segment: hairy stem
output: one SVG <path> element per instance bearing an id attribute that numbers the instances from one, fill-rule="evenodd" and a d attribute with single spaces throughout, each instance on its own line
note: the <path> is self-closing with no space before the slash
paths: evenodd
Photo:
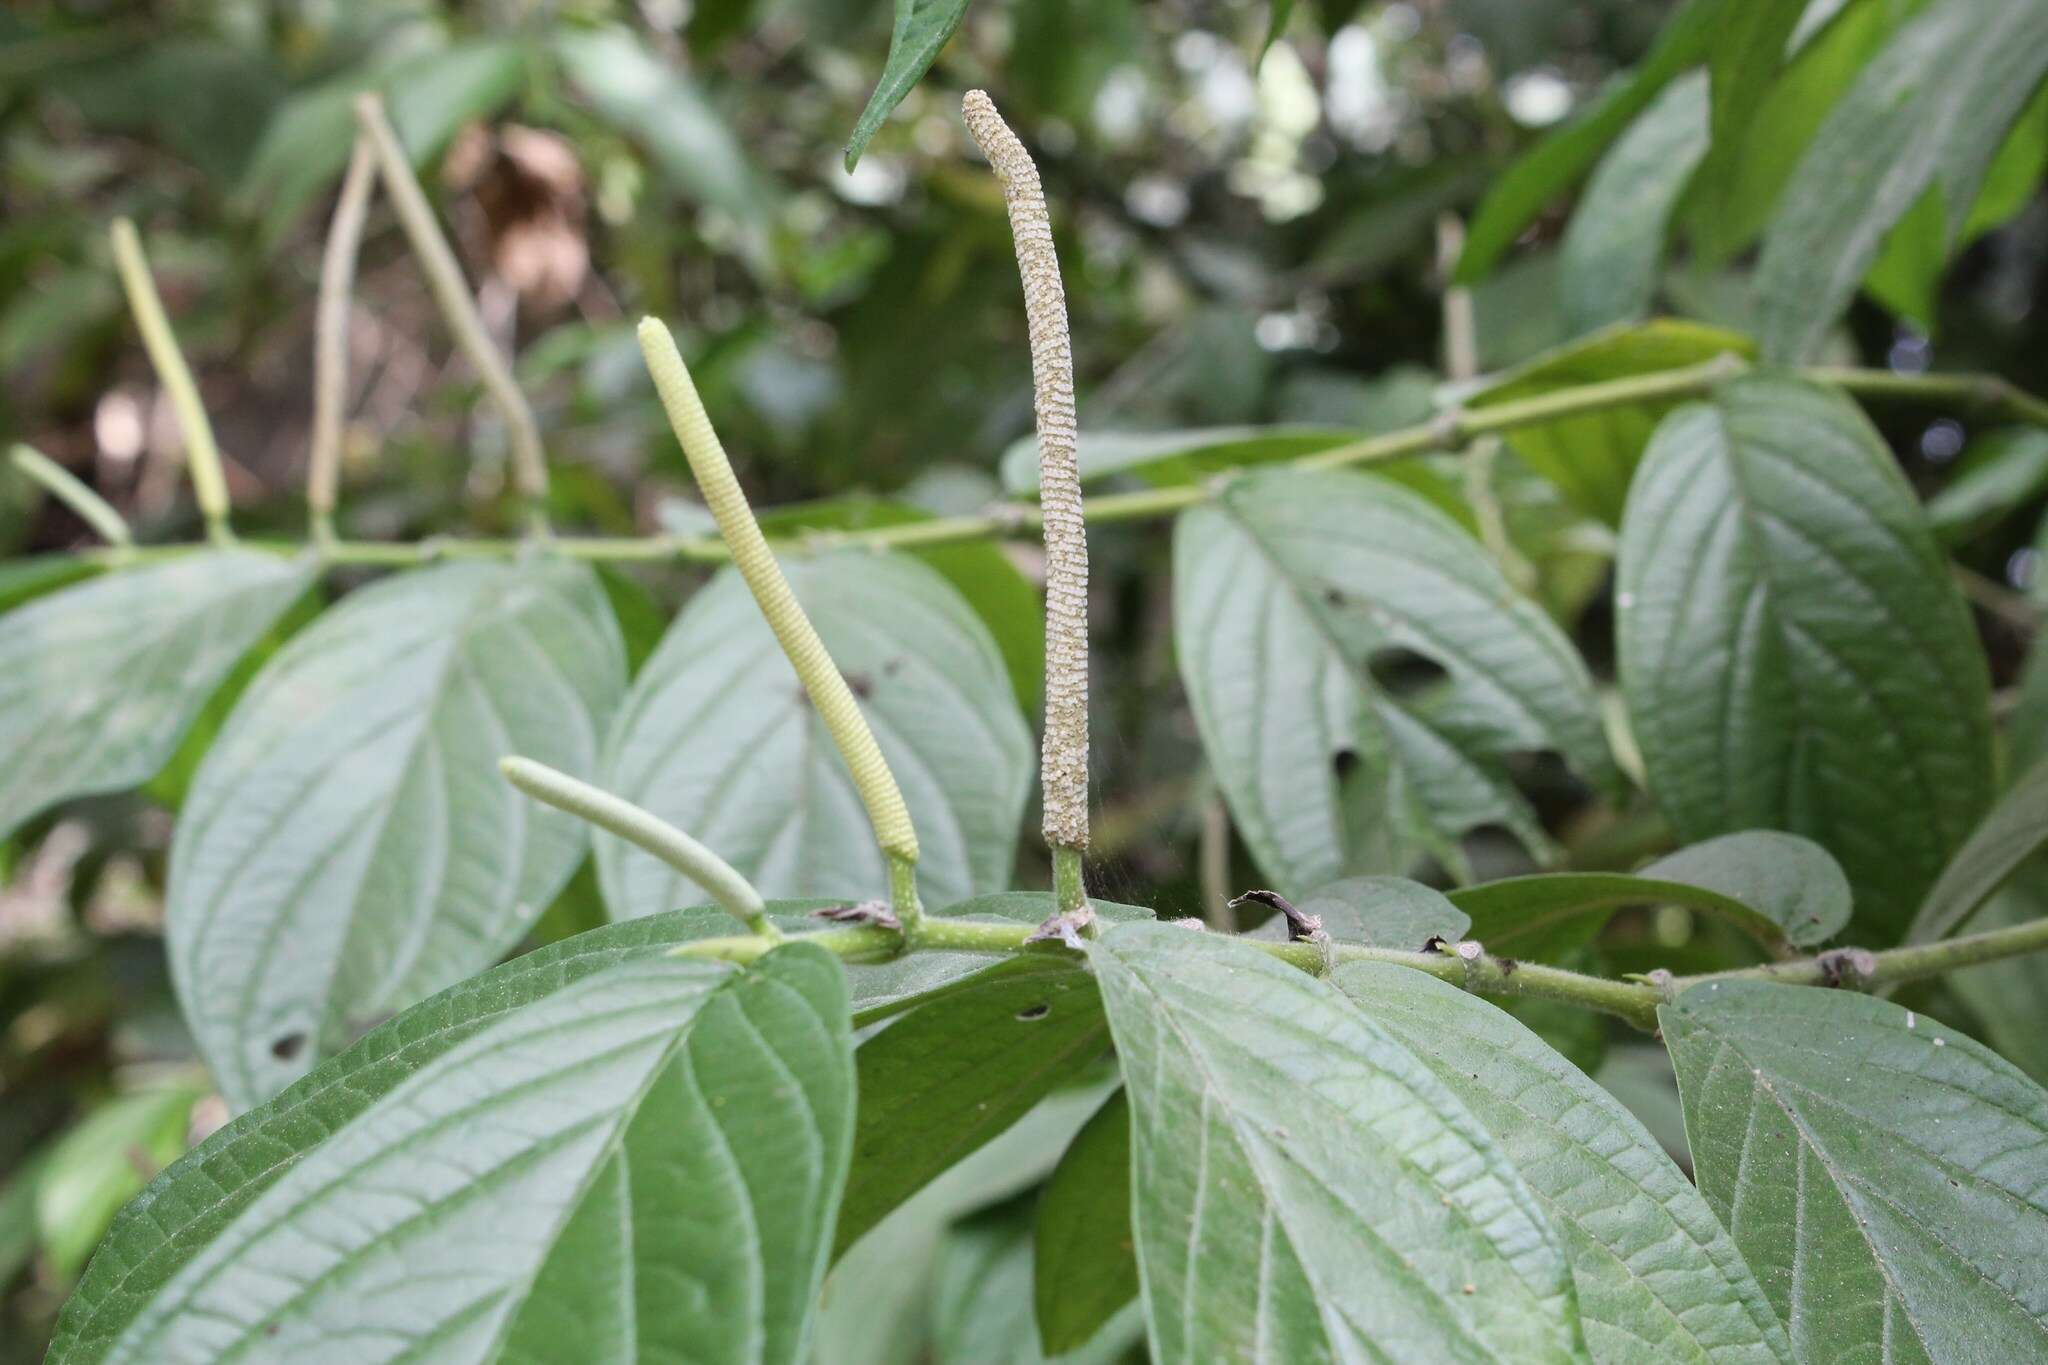
<path id="1" fill-rule="evenodd" d="M 94 490 L 63 467 L 28 445 L 17 442 L 11 449 L 11 459 L 16 468 L 81 518 L 109 545 L 122 549 L 132 546 L 132 535 L 124 517 Z"/>
<path id="2" fill-rule="evenodd" d="M 763 898 L 747 879 L 715 853 L 684 832 L 626 800 L 529 758 L 508 755 L 500 760 L 500 770 L 512 785 L 530 796 L 622 838 L 662 860 L 704 890 L 718 906 L 747 926 L 753 933 L 774 942 L 783 934 L 769 921 Z"/>
<path id="3" fill-rule="evenodd" d="M 332 541 L 346 397 L 351 293 L 367 206 L 376 173 L 375 149 L 368 136 L 359 135 L 344 179 L 324 249 L 316 304 L 313 419 L 308 466 L 307 502 L 316 539 Z"/>
<path id="4" fill-rule="evenodd" d="M 228 544 L 233 538 L 228 522 L 230 504 L 217 443 L 194 380 L 177 342 L 152 277 L 139 236 L 131 222 L 124 218 L 115 220 L 111 229 L 112 252 L 129 304 L 153 366 L 172 403 L 194 487 L 195 496 L 213 544 Z"/>
<path id="5" fill-rule="evenodd" d="M 490 337 L 460 267 L 388 119 L 380 96 L 368 91 L 357 98 L 355 112 L 360 129 L 370 142 L 384 186 L 457 345 L 476 370 L 484 387 L 506 423 L 516 488 L 527 500 L 537 527 L 544 526 L 548 476 L 537 422 L 503 355 Z"/>
<path id="6" fill-rule="evenodd" d="M 917 837 L 900 790 L 850 689 L 776 563 L 670 332 L 658 321 L 648 317 L 638 328 L 641 348 L 664 408 L 733 560 L 850 770 L 879 844 L 891 863 L 893 907 L 906 932 L 913 932 L 920 913 L 911 871 L 918 859 Z"/>
<path id="7" fill-rule="evenodd" d="M 1034 405 L 1040 457 L 1040 517 L 1046 554 L 1045 724 L 1042 743 L 1043 833 L 1053 850 L 1062 913 L 1086 904 L 1078 858 L 1088 843 L 1088 550 L 1077 459 L 1077 433 L 1070 335 L 1063 287 L 1047 205 L 1035 163 L 983 90 L 970 90 L 963 99 L 963 121 L 1003 186 L 1025 301 L 1034 384 Z"/>

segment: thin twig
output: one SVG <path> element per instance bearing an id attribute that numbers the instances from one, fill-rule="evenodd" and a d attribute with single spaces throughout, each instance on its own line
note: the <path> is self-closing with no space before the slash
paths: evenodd
<path id="1" fill-rule="evenodd" d="M 118 511 L 95 491 L 62 466 L 28 445 L 18 442 L 12 447 L 11 458 L 16 468 L 77 515 L 112 547 L 132 547 L 132 535 L 129 527 Z"/>
<path id="2" fill-rule="evenodd" d="M 366 135 L 357 136 L 324 248 L 316 307 L 313 417 L 308 468 L 307 500 L 315 538 L 331 541 L 342 443 L 347 384 L 350 310 L 353 281 L 368 201 L 376 173 L 374 145 Z"/>
<path id="3" fill-rule="evenodd" d="M 1366 467 L 1433 451 L 1459 449 L 1482 435 L 1640 403 L 1701 395 L 1743 369 L 1739 361 L 1723 358 L 1701 364 L 1584 385 L 1476 410 L 1444 413 L 1431 421 L 1350 442 L 1265 468 L 1321 469 Z M 777 541 L 777 553 L 799 556 L 845 549 L 911 549 L 1039 534 L 1040 508 L 1031 502 L 1004 502 L 984 512 Z M 719 537 L 657 535 L 646 537 L 561 537 L 550 543 L 556 554 L 595 562 L 634 563 L 721 563 L 731 556 Z M 333 564 L 401 567 L 446 558 L 509 559 L 527 551 L 522 541 L 501 539 L 437 540 L 425 543 L 341 542 L 321 548 L 324 559 Z M 1097 525 L 1169 516 L 1213 498 L 1222 477 L 1198 482 L 1092 497 L 1088 517 Z M 1886 394 L 1944 404 L 1978 376 L 1896 376 L 1883 371 L 1807 370 L 1798 373 L 1860 394 L 1864 376 L 1880 378 Z M 155 560 L 193 553 L 204 546 L 169 544 L 136 548 L 137 559 Z M 304 545 L 287 541 L 247 541 L 244 547 L 286 555 L 302 553 Z M 1942 383 L 1922 390 L 1909 386 L 1914 379 L 1940 379 Z M 77 556 L 102 563 L 106 551 L 82 550 Z"/>
<path id="4" fill-rule="evenodd" d="M 230 502 L 214 434 L 196 385 L 158 294 L 139 236 L 130 220 L 123 218 L 112 223 L 111 238 L 115 261 L 132 313 L 157 374 L 171 400 L 184 447 L 196 499 L 207 527 L 209 540 L 218 545 L 232 543 L 233 535 L 228 521 Z"/>
<path id="5" fill-rule="evenodd" d="M 358 124 L 371 143 L 384 186 L 458 347 L 469 360 L 506 424 L 516 487 L 528 501 L 536 525 L 544 527 L 548 480 L 543 447 L 534 415 L 513 376 L 511 367 L 489 335 L 461 269 L 387 117 L 380 97 L 372 91 L 357 97 L 355 108 Z"/>

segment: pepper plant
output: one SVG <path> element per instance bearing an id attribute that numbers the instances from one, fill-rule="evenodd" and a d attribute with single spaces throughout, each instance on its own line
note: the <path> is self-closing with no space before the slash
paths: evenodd
<path id="1" fill-rule="evenodd" d="M 2048 767 L 2022 768 L 2001 795 L 1985 657 L 1935 529 L 1859 404 L 1961 403 L 2025 431 L 2048 425 L 2048 404 L 1998 381 L 1806 364 L 1833 311 L 1781 316 L 1762 355 L 1740 334 L 1673 322 L 1616 326 L 1522 371 L 1469 381 L 1415 428 L 1270 448 L 1091 445 L 1077 426 L 1063 287 L 1037 170 L 978 91 L 963 122 L 1001 182 L 1023 284 L 1039 433 L 1020 499 L 973 514 L 782 538 L 755 515 L 668 328 L 649 319 L 639 341 L 717 534 L 604 541 L 556 533 L 539 430 L 372 96 L 323 270 L 309 538 L 303 547 L 238 540 L 208 424 L 133 232 L 114 246 L 144 341 L 176 406 L 208 535 L 204 545 L 142 546 L 85 488 L 25 452 L 18 461 L 108 538 L 84 573 L 0 617 L 0 828 L 61 800 L 142 783 L 163 766 L 255 643 L 338 572 L 390 570 L 292 634 L 247 681 L 205 752 L 180 813 L 170 862 L 168 937 L 188 1024 L 236 1115 L 121 1212 L 64 1312 L 51 1360 L 797 1360 L 834 1351 L 819 1317 L 909 1269 L 888 1238 L 895 1212 L 947 1180 L 982 1194 L 940 1274 L 939 1352 L 957 1359 L 2024 1360 L 2048 1354 L 2048 1093 L 1979 1039 L 1942 1021 L 1927 982 L 2048 949 L 2048 919 L 1987 922 L 1986 902 L 2048 836 Z M 1201 742 L 1231 822 L 1268 886 L 1179 918 L 1091 893 L 1084 481 L 1135 473 L 1143 485 L 1086 499 L 1097 531 L 1174 517 L 1174 646 Z M 525 536 L 510 542 L 347 542 L 334 532 L 345 300 L 366 201 L 380 180 L 509 434 Z M 1611 529 L 1616 690 L 1604 694 L 1444 457 L 1502 441 Z M 1037 767 L 1050 892 L 1009 889 L 1032 773 L 1032 735 L 982 604 L 922 555 L 1043 532 L 1044 719 Z M 1555 755 L 1592 801 L 1648 792 L 1673 850 L 1628 870 L 1568 865 L 1524 786 L 1533 753 Z M 1683 1108 L 1683 1164 L 1571 1056 L 1572 1020 L 1618 1020 L 1668 1049 Z M 681 560 L 721 566 L 631 676 L 596 565 Z M 1640 907 L 1674 908 L 1747 945 L 1747 966 L 1603 970 L 1603 931 Z M 589 852 L 612 922 L 504 961 Z M 1540 871 L 1489 880 L 1472 864 L 1469 835 L 1502 828 Z M 1476 222 L 1472 252 L 1497 251 L 1502 209 Z"/>

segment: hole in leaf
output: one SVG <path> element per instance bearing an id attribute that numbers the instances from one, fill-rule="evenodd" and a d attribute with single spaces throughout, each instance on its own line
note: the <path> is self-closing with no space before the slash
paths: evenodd
<path id="1" fill-rule="evenodd" d="M 302 1051 L 306 1042 L 306 1034 L 296 1032 L 281 1036 L 272 1043 L 270 1049 L 273 1056 L 281 1061 L 290 1061 Z"/>
<path id="2" fill-rule="evenodd" d="M 1357 767 L 1360 761 L 1355 749 L 1343 748 L 1335 751 L 1331 758 L 1333 772 L 1339 783 L 1347 778 Z"/>
<path id="3" fill-rule="evenodd" d="M 1367 661 L 1368 670 L 1376 686 L 1388 696 L 1398 699 L 1408 699 L 1442 684 L 1450 677 L 1448 670 L 1435 660 L 1415 651 L 1398 647 L 1389 647 L 1375 651 Z"/>
<path id="4" fill-rule="evenodd" d="M 850 690 L 860 699 L 865 700 L 872 698 L 875 683 L 869 674 L 858 672 L 849 672 L 844 674 L 845 680 Z"/>
<path id="5" fill-rule="evenodd" d="M 1017 1012 L 1015 1018 L 1020 1021 L 1035 1021 L 1047 1017 L 1050 1012 L 1050 1003 L 1038 1003 Z"/>

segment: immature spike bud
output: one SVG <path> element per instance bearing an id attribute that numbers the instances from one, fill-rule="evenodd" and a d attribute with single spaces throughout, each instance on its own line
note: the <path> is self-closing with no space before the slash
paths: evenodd
<path id="1" fill-rule="evenodd" d="M 1040 493 L 1046 553 L 1046 711 L 1042 752 L 1044 834 L 1055 849 L 1084 850 L 1088 842 L 1088 733 L 1087 546 L 1076 452 L 1076 417 L 1070 337 L 1063 289 L 1050 220 L 1038 172 L 1028 153 L 983 91 L 973 89 L 963 99 L 963 117 L 969 131 L 1002 183 L 1024 291 L 1034 382 L 1034 401 L 1040 456 Z"/>

